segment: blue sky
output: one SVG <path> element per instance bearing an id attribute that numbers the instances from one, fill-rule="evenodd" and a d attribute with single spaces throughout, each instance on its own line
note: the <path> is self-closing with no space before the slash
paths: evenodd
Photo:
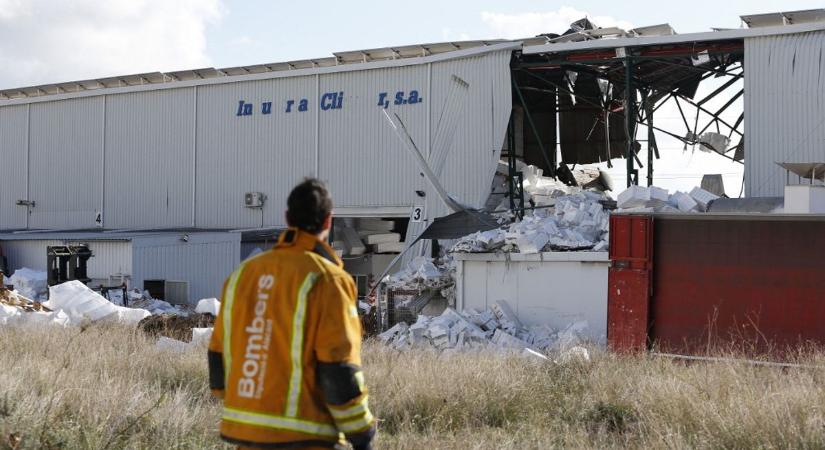
<path id="1" fill-rule="evenodd" d="M 291 2 L 255 0 L 225 0 L 222 18 L 207 28 L 207 53 L 217 66 L 240 65 L 327 56 L 336 51 L 439 41 L 464 37 L 479 39 L 503 37 L 491 20 L 484 20 L 484 13 L 512 16 L 516 18 L 531 13 L 552 13 L 567 7 L 595 16 L 607 16 L 617 21 L 630 22 L 634 27 L 668 22 L 680 33 L 706 31 L 711 27 L 740 27 L 739 15 L 775 11 L 780 7 L 776 1 L 712 1 L 700 0 L 688 2 L 639 1 L 588 1 L 566 2 L 531 0 L 490 1 L 486 0 L 457 2 L 424 0 L 412 2 L 362 1 L 337 1 Z M 780 3 L 783 10 L 792 10 L 822 7 L 821 3 L 810 1 L 786 1 Z M 509 32 L 521 35 L 515 25 Z M 544 30 L 548 32 L 564 32 L 559 28 Z"/>

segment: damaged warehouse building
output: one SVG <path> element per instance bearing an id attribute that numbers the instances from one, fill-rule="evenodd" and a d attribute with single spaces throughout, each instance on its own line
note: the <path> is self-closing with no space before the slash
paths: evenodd
<path id="1" fill-rule="evenodd" d="M 362 297 L 405 248 L 410 247 L 435 220 L 453 212 L 439 189 L 468 208 L 490 212 L 506 209 L 519 217 L 536 204 L 529 187 L 550 177 L 569 186 L 596 186 L 600 191 L 616 189 L 590 164 L 626 164 L 627 184 L 655 184 L 656 137 L 666 135 L 744 165 L 745 197 L 782 196 L 786 171 L 773 163 L 825 161 L 822 123 L 821 50 L 825 43 L 825 10 L 743 16 L 745 27 L 679 35 L 668 24 L 634 29 L 601 28 L 585 19 L 574 23 L 567 32 L 520 39 L 436 43 L 334 53 L 333 57 L 250 66 L 130 75 L 0 91 L 0 153 L 6 169 L 0 181 L 0 247 L 8 260 L 9 272 L 22 267 L 47 270 L 49 247 L 84 247 L 92 252 L 90 279 L 99 284 L 126 284 L 142 290 L 169 283 L 174 302 L 192 303 L 203 297 L 216 297 L 229 270 L 251 254 L 272 245 L 278 231 L 284 229 L 284 200 L 291 187 L 306 175 L 326 180 L 336 201 L 332 242 L 357 280 Z M 657 124 L 656 112 L 665 104 L 678 106 L 684 128 L 666 129 Z M 405 258 L 438 252 L 438 236 L 416 246 Z M 697 96 L 698 86 L 712 79 L 717 87 L 709 95 Z M 422 156 L 423 166 L 410 157 L 410 145 Z M 727 118 L 742 99 L 745 108 Z"/>

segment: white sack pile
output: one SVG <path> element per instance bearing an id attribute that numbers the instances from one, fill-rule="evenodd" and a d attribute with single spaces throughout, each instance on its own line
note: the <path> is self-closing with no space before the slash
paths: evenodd
<path id="1" fill-rule="evenodd" d="M 4 291 L 0 293 L 0 326 L 56 325 L 66 327 L 69 323 L 69 318 L 63 311 L 52 311 L 47 308 L 42 307 L 42 305 L 22 296 L 16 292 Z"/>
<path id="2" fill-rule="evenodd" d="M 529 254 L 555 250 L 582 250 L 605 251 L 607 247 L 607 233 L 609 225 L 609 214 L 599 202 L 608 198 L 601 192 L 580 190 L 573 194 L 552 197 L 552 193 L 541 201 L 554 207 L 535 209 L 522 220 L 490 231 L 479 232 L 463 237 L 449 251 L 460 253 L 497 252 L 512 252 Z"/>
<path id="3" fill-rule="evenodd" d="M 48 290 L 47 275 L 46 271 L 40 271 L 27 268 L 24 267 L 15 271 L 13 275 L 7 279 L 7 283 L 13 285 L 15 290 L 23 296 L 36 301 L 44 298 Z"/>
<path id="4" fill-rule="evenodd" d="M 583 334 L 588 326 L 586 321 L 576 322 L 559 331 L 543 326 L 525 327 L 514 314 L 506 301 L 498 301 L 489 309 L 483 312 L 471 310 L 460 314 L 448 307 L 442 315 L 434 317 L 420 316 L 411 327 L 402 321 L 378 336 L 383 343 L 401 351 L 416 348 L 431 348 L 441 351 L 463 351 L 489 348 L 514 351 L 529 351 L 537 353 L 568 350 L 583 341 Z"/>
<path id="5" fill-rule="evenodd" d="M 79 324 L 85 321 L 112 321 L 130 325 L 136 325 L 144 318 L 150 315 L 149 311 L 142 309 L 122 307 L 114 304 L 79 281 L 75 280 L 58 285 L 49 288 L 49 301 L 42 304 L 53 311 L 61 311 L 68 316 L 71 324 Z"/>
<path id="6" fill-rule="evenodd" d="M 686 193 L 678 191 L 670 195 L 668 190 L 654 186 L 647 187 L 637 186 L 632 186 L 618 195 L 617 204 L 618 209 L 623 212 L 705 212 L 712 201 L 720 197 L 698 187 L 693 188 L 690 193 Z"/>

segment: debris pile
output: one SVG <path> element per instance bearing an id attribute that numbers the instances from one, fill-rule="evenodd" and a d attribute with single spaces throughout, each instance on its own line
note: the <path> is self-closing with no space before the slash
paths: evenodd
<path id="1" fill-rule="evenodd" d="M 459 313 L 449 307 L 439 316 L 431 317 L 420 315 L 415 323 L 410 325 L 402 321 L 378 336 L 379 340 L 385 344 L 402 351 L 414 348 L 431 348 L 441 351 L 461 351 L 490 348 L 520 351 L 528 350 L 538 354 L 556 351 L 564 351 L 576 346 L 583 341 L 588 326 L 586 321 L 572 323 L 562 330 L 554 330 L 547 326 L 525 327 L 515 315 L 506 301 L 499 301 L 483 312 L 472 310 Z"/>
<path id="2" fill-rule="evenodd" d="M 130 300 L 129 307 L 132 308 L 139 308 L 147 310 L 153 315 L 160 315 L 165 314 L 170 315 L 181 315 L 185 316 L 190 314 L 190 310 L 180 305 L 174 305 L 162 300 L 151 298 L 146 291 L 145 295 L 135 300 Z"/>
<path id="3" fill-rule="evenodd" d="M 554 184 L 540 180 L 540 184 L 547 184 L 546 194 L 534 194 L 533 199 L 541 195 L 542 206 L 549 207 L 535 209 L 522 220 L 496 229 L 472 234 L 461 238 L 449 251 L 457 253 L 476 253 L 489 252 L 522 253 L 529 254 L 557 250 L 561 251 L 580 250 L 603 251 L 607 249 L 607 235 L 609 223 L 609 214 L 600 202 L 608 199 L 605 194 L 595 191 L 579 191 L 573 194 L 566 194 Z M 553 197 L 559 193 L 563 195 Z"/>
<path id="4" fill-rule="evenodd" d="M 7 279 L 9 284 L 13 285 L 15 290 L 20 294 L 25 297 L 36 301 L 45 299 L 46 294 L 48 290 L 47 275 L 46 271 L 40 271 L 27 268 L 24 267 L 15 271 L 13 275 Z"/>
<path id="5" fill-rule="evenodd" d="M 431 258 L 419 256 L 410 261 L 406 268 L 385 278 L 385 285 L 390 288 L 395 289 L 411 290 L 442 289 L 454 284 L 454 280 L 452 275 L 455 269 L 452 265 L 450 260 L 441 261 L 437 262 Z"/>
<path id="6" fill-rule="evenodd" d="M 184 342 L 190 342 L 193 338 L 193 329 L 207 328 L 211 330 L 214 323 L 215 317 L 210 314 L 195 313 L 188 316 L 174 315 L 155 315 L 146 317 L 137 324 L 137 328 L 148 335 L 168 338 Z"/>
<path id="7" fill-rule="evenodd" d="M 625 212 L 703 212 L 707 211 L 710 203 L 720 197 L 696 186 L 688 193 L 678 191 L 670 195 L 668 190 L 654 186 L 645 187 L 639 186 L 632 186 L 618 195 L 617 204 L 620 211 Z"/>
<path id="8" fill-rule="evenodd" d="M 210 334 L 216 317 L 220 309 L 221 304 L 216 298 L 201 299 L 197 305 L 194 313 L 185 315 L 173 314 L 163 314 L 146 317 L 137 324 L 137 328 L 151 336 L 158 336 L 184 342 L 202 339 L 206 333 Z"/>

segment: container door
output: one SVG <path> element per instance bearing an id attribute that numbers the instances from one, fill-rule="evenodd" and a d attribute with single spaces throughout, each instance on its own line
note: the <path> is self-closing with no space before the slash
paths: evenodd
<path id="1" fill-rule="evenodd" d="M 610 255 L 611 265 L 608 275 L 608 344 L 613 351 L 629 351 L 646 350 L 648 343 L 652 271 L 653 254 L 653 218 L 649 216 L 613 215 L 610 219 Z"/>

